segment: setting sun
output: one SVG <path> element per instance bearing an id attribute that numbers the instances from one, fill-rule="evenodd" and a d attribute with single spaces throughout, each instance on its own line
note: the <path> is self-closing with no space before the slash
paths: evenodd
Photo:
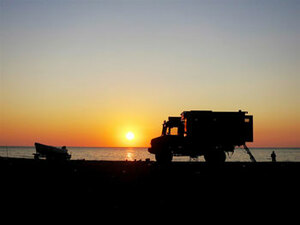
<path id="1" fill-rule="evenodd" d="M 129 132 L 126 134 L 126 138 L 129 140 L 133 140 L 134 138 L 134 133 L 133 132 Z"/>

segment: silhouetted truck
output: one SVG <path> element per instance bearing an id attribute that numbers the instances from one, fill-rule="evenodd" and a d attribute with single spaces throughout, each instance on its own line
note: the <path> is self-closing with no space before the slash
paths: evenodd
<path id="1" fill-rule="evenodd" d="M 252 161 L 256 161 L 246 145 L 246 142 L 253 142 L 253 116 L 249 115 L 245 111 L 227 112 L 201 111 L 185 111 L 181 113 L 181 117 L 169 117 L 168 121 L 164 121 L 161 136 L 151 140 L 151 146 L 148 150 L 150 153 L 155 154 L 156 161 L 163 163 L 172 161 L 173 156 L 190 156 L 192 159 L 203 155 L 206 162 L 218 163 L 226 161 L 226 152 L 233 152 L 236 146 L 244 146 Z"/>

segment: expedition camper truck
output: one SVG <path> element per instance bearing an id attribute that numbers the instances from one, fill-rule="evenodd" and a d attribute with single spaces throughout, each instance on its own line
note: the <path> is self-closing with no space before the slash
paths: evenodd
<path id="1" fill-rule="evenodd" d="M 192 159 L 203 155 L 206 162 L 217 163 L 224 162 L 226 159 L 226 152 L 233 152 L 236 146 L 244 146 L 252 161 L 256 161 L 246 145 L 246 142 L 253 142 L 253 115 L 245 115 L 248 113 L 242 110 L 234 112 L 195 111 L 185 111 L 181 113 L 181 117 L 169 117 L 168 121 L 164 121 L 161 136 L 151 140 L 151 146 L 148 150 L 150 153 L 155 154 L 156 162 L 164 163 L 172 161 L 173 156 L 190 156 Z"/>

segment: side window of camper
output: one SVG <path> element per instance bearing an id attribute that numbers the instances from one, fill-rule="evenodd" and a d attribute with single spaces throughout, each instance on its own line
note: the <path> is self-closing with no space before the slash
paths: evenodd
<path id="1" fill-rule="evenodd" d="M 170 129 L 170 135 L 178 135 L 178 127 L 174 127 Z"/>

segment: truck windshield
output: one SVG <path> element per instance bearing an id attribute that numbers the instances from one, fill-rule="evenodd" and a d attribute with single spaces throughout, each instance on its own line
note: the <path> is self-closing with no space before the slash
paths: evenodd
<path id="1" fill-rule="evenodd" d="M 184 127 L 182 122 L 180 121 L 164 121 L 162 131 L 162 136 L 169 135 L 181 135 L 183 136 L 184 131 Z"/>

